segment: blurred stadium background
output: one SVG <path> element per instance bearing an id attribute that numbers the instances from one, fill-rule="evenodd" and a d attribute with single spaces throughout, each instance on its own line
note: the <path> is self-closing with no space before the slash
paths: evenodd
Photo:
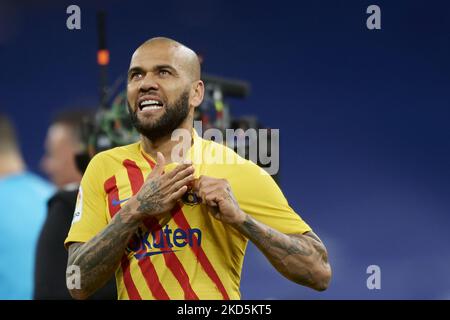
<path id="1" fill-rule="evenodd" d="M 382 30 L 370 31 L 366 28 L 366 9 L 373 1 L 279 1 L 275 2 L 207 0 L 192 2 L 168 0 L 159 2 L 137 1 L 78 1 L 81 11 L 81 30 L 66 29 L 66 7 L 73 3 L 65 1 L 4 1 L 0 1 L 0 109 L 13 119 L 18 129 L 23 153 L 31 170 L 39 173 L 39 161 L 43 153 L 43 142 L 52 114 L 63 107 L 86 106 L 99 108 L 100 69 L 97 63 L 98 34 L 97 29 L 97 11 L 106 12 L 106 42 L 110 55 L 106 83 L 120 92 L 131 54 L 138 44 L 151 37 L 160 35 L 174 38 L 196 50 L 203 58 L 203 71 L 207 74 L 245 81 L 252 88 L 244 98 L 224 97 L 234 119 L 256 119 L 262 126 L 280 129 L 281 167 L 278 180 L 292 207 L 309 223 L 327 245 L 334 274 L 329 290 L 320 294 L 282 279 L 253 246 L 249 245 L 244 265 L 241 290 L 243 299 L 450 299 L 450 249 L 450 129 L 450 48 L 449 3 L 445 1 L 376 1 L 382 11 Z M 366 268 L 374 264 L 381 267 L 381 290 L 368 290 Z"/>

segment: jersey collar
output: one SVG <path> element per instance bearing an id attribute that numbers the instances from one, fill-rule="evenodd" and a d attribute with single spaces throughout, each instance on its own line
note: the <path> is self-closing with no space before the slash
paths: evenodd
<path id="1" fill-rule="evenodd" d="M 198 148 L 201 148 L 202 142 L 201 144 L 201 139 L 197 132 L 193 127 L 191 132 L 192 136 L 193 143 L 189 149 L 185 158 L 186 160 L 191 161 L 194 159 L 195 153 Z M 150 162 L 156 163 L 156 159 L 153 158 L 150 154 L 146 153 L 144 149 L 143 150 L 142 142 L 139 142 L 139 149 L 141 153 L 146 159 L 152 161 Z"/>

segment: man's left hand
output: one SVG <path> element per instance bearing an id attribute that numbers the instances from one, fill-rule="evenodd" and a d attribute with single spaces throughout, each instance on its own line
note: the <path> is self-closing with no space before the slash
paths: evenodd
<path id="1" fill-rule="evenodd" d="M 246 215 L 240 208 L 232 191 L 230 185 L 226 179 L 220 179 L 204 176 L 200 176 L 200 178 L 194 181 L 193 190 L 202 200 L 202 202 L 206 205 L 215 218 L 225 223 L 233 225 L 234 224 L 239 224 L 245 221 Z"/>

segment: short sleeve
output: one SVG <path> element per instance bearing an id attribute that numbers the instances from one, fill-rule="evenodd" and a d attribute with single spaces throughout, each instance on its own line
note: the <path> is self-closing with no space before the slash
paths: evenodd
<path id="1" fill-rule="evenodd" d="M 233 191 L 242 210 L 260 222 L 265 224 L 279 231 L 288 234 L 311 232 L 310 226 L 291 208 L 281 190 L 271 176 L 258 166 L 252 162 L 246 160 L 246 164 L 236 165 L 241 167 L 238 174 L 234 174 L 230 183 Z"/>
<path id="2" fill-rule="evenodd" d="M 103 166 L 101 154 L 94 157 L 90 162 L 83 176 L 78 192 L 77 199 L 72 224 L 64 244 L 67 248 L 67 243 L 74 242 L 87 242 L 102 230 L 108 223 L 106 215 L 106 193 L 103 187 L 104 177 L 102 168 Z"/>

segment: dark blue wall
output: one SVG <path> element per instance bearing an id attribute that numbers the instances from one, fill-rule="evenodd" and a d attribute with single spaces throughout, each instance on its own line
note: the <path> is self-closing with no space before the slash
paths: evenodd
<path id="1" fill-rule="evenodd" d="M 366 9 L 373 1 L 216 1 L 190 1 L 121 1 L 77 2 L 82 11 L 82 28 L 79 32 L 65 29 L 67 1 L 45 1 L 40 5 L 7 1 L 1 3 L 0 24 L 0 108 L 13 118 L 18 127 L 26 160 L 33 171 L 37 171 L 46 129 L 52 113 L 60 108 L 77 105 L 96 105 L 98 101 L 98 69 L 96 63 L 97 40 L 95 14 L 97 9 L 107 10 L 108 43 L 111 52 L 110 79 L 116 79 L 126 71 L 131 53 L 145 39 L 159 35 L 173 37 L 202 53 L 206 58 L 204 68 L 209 73 L 248 80 L 252 85 L 252 95 L 245 101 L 232 101 L 234 114 L 257 114 L 265 125 L 281 130 L 281 185 L 290 203 L 312 226 L 328 246 L 335 275 L 328 292 L 318 294 L 282 279 L 266 262 L 263 256 L 250 246 L 243 273 L 242 288 L 243 298 L 386 298 L 450 298 L 449 252 L 450 200 L 450 131 L 448 126 L 450 114 L 450 4 L 446 1 L 376 1 L 382 11 L 382 30 L 370 31 L 366 28 Z M 382 289 L 371 291 L 366 288 L 366 267 L 372 264 L 380 265 L 382 273 Z"/>

